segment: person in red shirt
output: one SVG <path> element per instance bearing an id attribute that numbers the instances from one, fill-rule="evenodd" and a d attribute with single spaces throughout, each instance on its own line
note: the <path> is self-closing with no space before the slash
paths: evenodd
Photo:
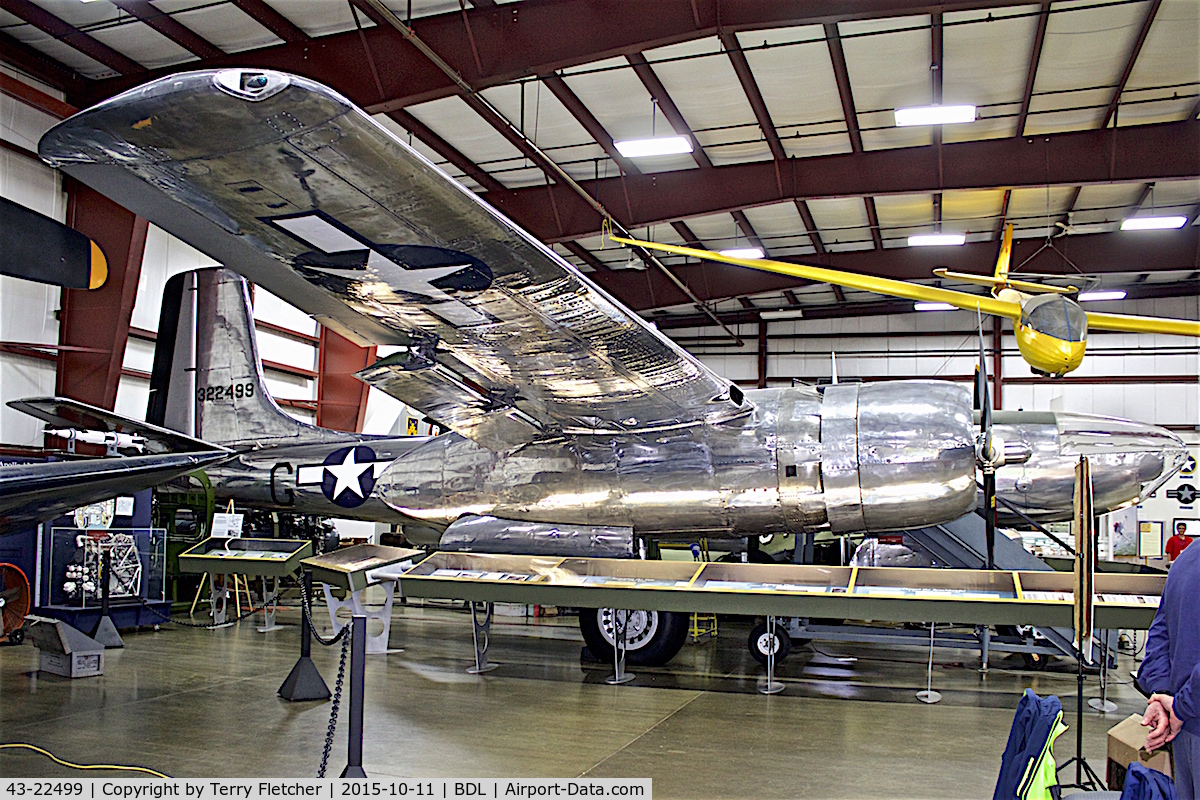
<path id="1" fill-rule="evenodd" d="M 1192 538 L 1186 535 L 1186 525 L 1183 521 L 1176 524 L 1176 532 L 1168 541 L 1165 547 L 1165 551 L 1171 563 L 1192 543 Z"/>

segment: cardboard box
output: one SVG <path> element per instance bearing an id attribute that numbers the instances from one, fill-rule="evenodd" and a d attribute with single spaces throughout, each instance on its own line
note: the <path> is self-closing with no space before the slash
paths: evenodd
<path id="1" fill-rule="evenodd" d="M 1141 725 L 1142 718 L 1141 714 L 1133 714 L 1108 730 L 1107 751 L 1108 759 L 1107 776 L 1108 788 L 1112 791 L 1122 791 L 1126 773 L 1129 765 L 1135 762 L 1173 777 L 1170 747 L 1149 753 L 1144 748 L 1148 729 Z"/>
<path id="2" fill-rule="evenodd" d="M 45 650 L 39 650 L 39 670 L 64 677 L 75 678 L 98 676 L 103 674 L 103 650 L 87 652 L 58 653 Z"/>

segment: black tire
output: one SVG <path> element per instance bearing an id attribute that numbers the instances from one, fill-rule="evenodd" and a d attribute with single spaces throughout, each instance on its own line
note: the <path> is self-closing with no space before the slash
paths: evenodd
<path id="1" fill-rule="evenodd" d="M 8 642 L 13 645 L 19 645 L 25 640 L 25 630 L 23 626 L 9 633 L 7 639 Z"/>
<path id="2" fill-rule="evenodd" d="M 1045 671 L 1050 661 L 1050 657 L 1046 655 L 1038 653 L 1021 653 L 1024 669 L 1038 671 Z"/>
<path id="3" fill-rule="evenodd" d="M 688 633 L 688 615 L 680 612 L 633 611 L 627 638 L 626 663 L 631 666 L 662 666 L 669 662 L 681 649 Z M 591 653 L 602 662 L 611 664 L 614 656 L 613 651 L 611 609 L 581 609 L 579 617 L 580 630 Z"/>
<path id="4" fill-rule="evenodd" d="M 763 621 L 754 626 L 748 639 L 748 646 L 751 654 L 763 667 L 767 663 L 770 638 L 767 631 L 767 623 Z M 777 624 L 774 626 L 775 658 L 776 665 L 781 663 L 791 651 L 791 638 L 783 626 Z"/>

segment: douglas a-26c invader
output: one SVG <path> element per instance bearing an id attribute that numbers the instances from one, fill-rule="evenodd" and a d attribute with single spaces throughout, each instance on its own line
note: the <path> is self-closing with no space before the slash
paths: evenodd
<path id="1" fill-rule="evenodd" d="M 642 537 L 740 537 L 769 533 L 903 529 L 956 519 L 976 505 L 977 447 L 969 389 L 937 381 L 742 390 L 721 378 L 333 91 L 299 77 L 253 69 L 178 74 L 125 93 L 56 126 L 39 143 L 42 157 L 356 341 L 400 348 L 359 373 L 363 380 L 418 409 L 452 432 L 408 441 L 385 467 L 323 463 L 333 491 L 354 491 L 335 468 L 371 470 L 375 493 L 406 525 L 488 552 L 515 541 L 538 552 L 631 555 Z M 1156 427 L 1070 415 L 1041 415 L 995 428 L 1007 446 L 984 455 L 991 464 L 1024 460 L 999 486 L 1012 501 L 1046 518 L 1069 517 L 1071 469 L 1079 451 L 1095 454 L 1096 506 L 1109 509 L 1132 501 L 1176 469 L 1184 452 L 1178 438 Z M 221 409 L 245 452 L 241 465 L 269 470 L 272 448 L 312 436 L 313 429 L 276 420 L 261 428 L 263 404 L 253 357 L 213 351 L 214 370 L 189 389 L 202 419 Z M 630 628 L 631 658 L 663 662 L 675 653 L 686 631 L 682 615 L 646 614 Z M 580 623 L 594 645 L 598 617 Z"/>

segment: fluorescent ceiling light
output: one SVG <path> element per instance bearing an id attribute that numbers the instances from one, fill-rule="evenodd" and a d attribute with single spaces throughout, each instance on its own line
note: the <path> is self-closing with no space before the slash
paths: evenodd
<path id="1" fill-rule="evenodd" d="M 1121 223 L 1121 230 L 1149 230 L 1178 229 L 1187 224 L 1187 216 L 1142 216 L 1127 218 Z"/>
<path id="2" fill-rule="evenodd" d="M 948 303 L 936 302 L 916 302 L 914 305 L 914 310 L 919 311 L 948 311 L 955 310 L 956 307 Z"/>
<path id="3" fill-rule="evenodd" d="M 791 309 L 769 310 L 761 311 L 760 316 L 763 320 L 772 321 L 795 319 L 801 319 L 803 316 L 803 310 L 798 308 Z"/>
<path id="4" fill-rule="evenodd" d="M 959 246 L 965 243 L 965 234 L 950 234 L 936 233 L 934 234 L 920 234 L 910 235 L 907 241 L 909 246 Z"/>
<path id="5" fill-rule="evenodd" d="M 754 260 L 763 258 L 764 254 L 762 249 L 755 247 L 748 248 L 737 248 L 718 251 L 718 254 L 724 256 L 728 257 Z"/>
<path id="6" fill-rule="evenodd" d="M 1126 292 L 1123 290 L 1106 290 L 1104 291 L 1095 291 L 1082 293 L 1078 296 L 1078 300 L 1082 302 L 1113 300 L 1120 300 L 1126 298 Z"/>
<path id="7" fill-rule="evenodd" d="M 933 105 L 929 106 L 902 108 L 897 108 L 894 112 L 896 126 L 904 126 L 935 125 L 973 122 L 976 118 L 976 107 L 972 105 Z"/>
<path id="8" fill-rule="evenodd" d="M 642 139 L 625 140 L 615 142 L 615 146 L 622 156 L 629 158 L 647 157 L 689 153 L 693 152 L 693 145 L 689 137 L 679 136 L 657 137 Z"/>

